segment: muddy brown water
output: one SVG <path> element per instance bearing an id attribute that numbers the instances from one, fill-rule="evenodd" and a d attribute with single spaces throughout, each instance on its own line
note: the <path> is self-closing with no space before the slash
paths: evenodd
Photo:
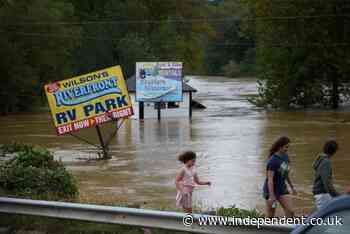
<path id="1" fill-rule="evenodd" d="M 266 111 L 255 107 L 247 101 L 246 97 L 257 92 L 256 81 L 252 79 L 230 79 L 222 77 L 190 77 L 190 84 L 199 91 L 193 97 L 209 108 L 195 112 L 192 121 L 186 118 L 164 119 L 159 123 L 155 120 L 146 120 L 142 123 L 136 120 L 128 120 L 120 130 L 118 136 L 112 140 L 110 149 L 113 159 L 106 161 L 93 161 L 79 160 L 97 157 L 94 147 L 81 142 L 70 136 L 57 137 L 48 114 L 28 114 L 0 117 L 0 143 L 8 143 L 12 141 L 18 141 L 41 145 L 47 147 L 55 153 L 55 157 L 65 162 L 68 169 L 78 178 L 82 202 L 131 204 L 151 208 L 174 209 L 175 188 L 174 183 L 175 174 L 181 165 L 176 159 L 179 152 L 186 150 L 192 150 L 198 153 L 197 168 L 199 176 L 204 180 L 211 180 L 212 187 L 205 186 L 196 188 L 193 201 L 197 207 L 208 208 L 234 205 L 244 208 L 257 208 L 263 211 L 264 203 L 261 194 L 262 184 L 265 178 L 265 166 L 268 148 L 277 137 L 285 134 L 291 138 L 290 156 L 292 163 L 292 179 L 299 193 L 292 199 L 298 214 L 313 211 L 313 201 L 311 191 L 313 172 L 311 166 L 324 141 L 335 137 L 340 144 L 340 149 L 333 162 L 336 187 L 341 190 L 350 183 L 350 112 L 345 110 L 335 111 Z M 81 130 L 79 135 L 97 143 L 95 129 Z M 116 127 L 112 124 L 105 124 L 102 128 L 106 137 Z"/>

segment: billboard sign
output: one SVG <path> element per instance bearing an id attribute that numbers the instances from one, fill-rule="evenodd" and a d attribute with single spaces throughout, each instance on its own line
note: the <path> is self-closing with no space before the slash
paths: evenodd
<path id="1" fill-rule="evenodd" d="M 113 119 L 127 117 L 133 115 L 133 111 L 131 102 L 120 66 L 116 66 L 72 78 L 45 85 L 45 90 L 55 127 L 58 135 L 64 134 L 82 129 L 87 128 L 110 121 Z"/>
<path id="2" fill-rule="evenodd" d="M 136 65 L 136 101 L 143 102 L 178 102 L 182 101 L 182 62 L 137 62 Z"/>

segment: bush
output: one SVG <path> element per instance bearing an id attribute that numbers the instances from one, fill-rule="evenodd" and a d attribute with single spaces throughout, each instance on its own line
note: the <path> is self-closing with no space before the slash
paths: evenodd
<path id="1" fill-rule="evenodd" d="M 245 52 L 244 59 L 240 62 L 239 67 L 240 65 L 240 70 L 241 74 L 252 76 L 255 76 L 256 74 L 256 52 L 255 48 L 250 48 Z"/>
<path id="2" fill-rule="evenodd" d="M 237 77 L 239 76 L 241 72 L 240 71 L 240 67 L 235 61 L 231 60 L 230 59 L 229 63 L 222 67 L 222 70 L 225 76 L 228 77 Z"/>
<path id="3" fill-rule="evenodd" d="M 239 68 L 240 66 L 240 71 L 242 75 L 250 76 L 254 76 L 256 75 L 255 72 L 255 64 L 253 64 L 245 63 L 244 61 L 240 63 Z"/>
<path id="4" fill-rule="evenodd" d="M 227 208 L 219 208 L 216 212 L 218 216 L 232 217 L 241 218 L 249 218 L 247 217 L 254 218 L 261 218 L 265 217 L 265 215 L 254 209 L 252 210 L 247 210 L 238 208 L 234 206 Z"/>
<path id="5" fill-rule="evenodd" d="M 26 151 L 31 150 L 29 149 L 34 148 L 30 145 L 16 142 L 12 142 L 14 143 L 2 145 L 1 144 L 0 149 L 2 153 L 2 156 L 5 156 L 6 153 L 12 153 Z"/>
<path id="6" fill-rule="evenodd" d="M 14 158 L 6 162 L 0 166 L 0 187 L 5 195 L 28 198 L 51 200 L 58 200 L 65 199 L 70 200 L 77 197 L 78 193 L 78 188 L 76 182 L 71 174 L 67 171 L 62 163 L 54 160 L 53 155 L 47 150 L 42 148 L 30 146 L 18 147 L 19 150 Z M 12 149 L 15 147 L 10 147 L 6 147 Z"/>

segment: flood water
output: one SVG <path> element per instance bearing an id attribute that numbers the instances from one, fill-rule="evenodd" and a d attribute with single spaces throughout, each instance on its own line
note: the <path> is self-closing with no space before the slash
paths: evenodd
<path id="1" fill-rule="evenodd" d="M 340 149 L 334 160 L 333 167 L 336 187 L 341 190 L 350 183 L 350 145 L 348 141 L 350 134 L 350 113 L 344 110 L 338 111 L 266 111 L 255 107 L 246 100 L 247 96 L 257 93 L 256 81 L 252 79 L 233 79 L 213 77 L 190 77 L 190 84 L 199 91 L 194 95 L 194 99 L 208 107 L 204 110 L 195 111 L 192 121 L 186 118 L 164 119 L 159 123 L 155 120 L 146 120 L 142 122 L 135 120 L 128 120 L 120 129 L 117 137 L 112 139 L 110 149 L 113 159 L 106 161 L 95 161 L 79 160 L 96 157 L 95 148 L 70 136 L 57 137 L 48 114 L 31 114 L 0 117 L 0 143 L 8 143 L 14 140 L 48 147 L 55 153 L 55 157 L 65 162 L 68 169 L 78 178 L 82 202 L 133 204 L 141 204 L 141 207 L 175 209 L 174 198 L 176 193 L 174 184 L 175 174 L 181 165 L 177 160 L 177 155 L 184 150 L 192 150 L 198 153 L 197 166 L 199 177 L 212 182 L 212 187 L 205 186 L 196 188 L 194 196 L 195 205 L 203 208 L 235 205 L 242 208 L 257 208 L 263 211 L 264 201 L 261 194 L 262 184 L 265 178 L 265 166 L 268 148 L 277 137 L 285 135 L 291 138 L 290 157 L 292 164 L 292 179 L 299 193 L 292 198 L 298 214 L 309 212 L 313 209 L 311 189 L 313 173 L 311 166 L 324 141 L 330 138 L 336 138 L 340 145 Z M 79 135 L 97 143 L 95 129 L 81 130 Z M 113 124 L 105 124 L 102 128 L 106 138 L 115 127 Z"/>

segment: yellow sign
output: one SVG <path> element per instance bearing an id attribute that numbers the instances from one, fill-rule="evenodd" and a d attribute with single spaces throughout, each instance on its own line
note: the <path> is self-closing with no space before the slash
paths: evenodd
<path id="1" fill-rule="evenodd" d="M 58 135 L 76 131 L 80 129 L 87 128 L 110 121 L 113 119 L 127 117 L 133 115 L 132 105 L 122 73 L 120 66 L 115 66 L 69 79 L 45 85 L 45 91 L 51 111 L 55 127 Z"/>

